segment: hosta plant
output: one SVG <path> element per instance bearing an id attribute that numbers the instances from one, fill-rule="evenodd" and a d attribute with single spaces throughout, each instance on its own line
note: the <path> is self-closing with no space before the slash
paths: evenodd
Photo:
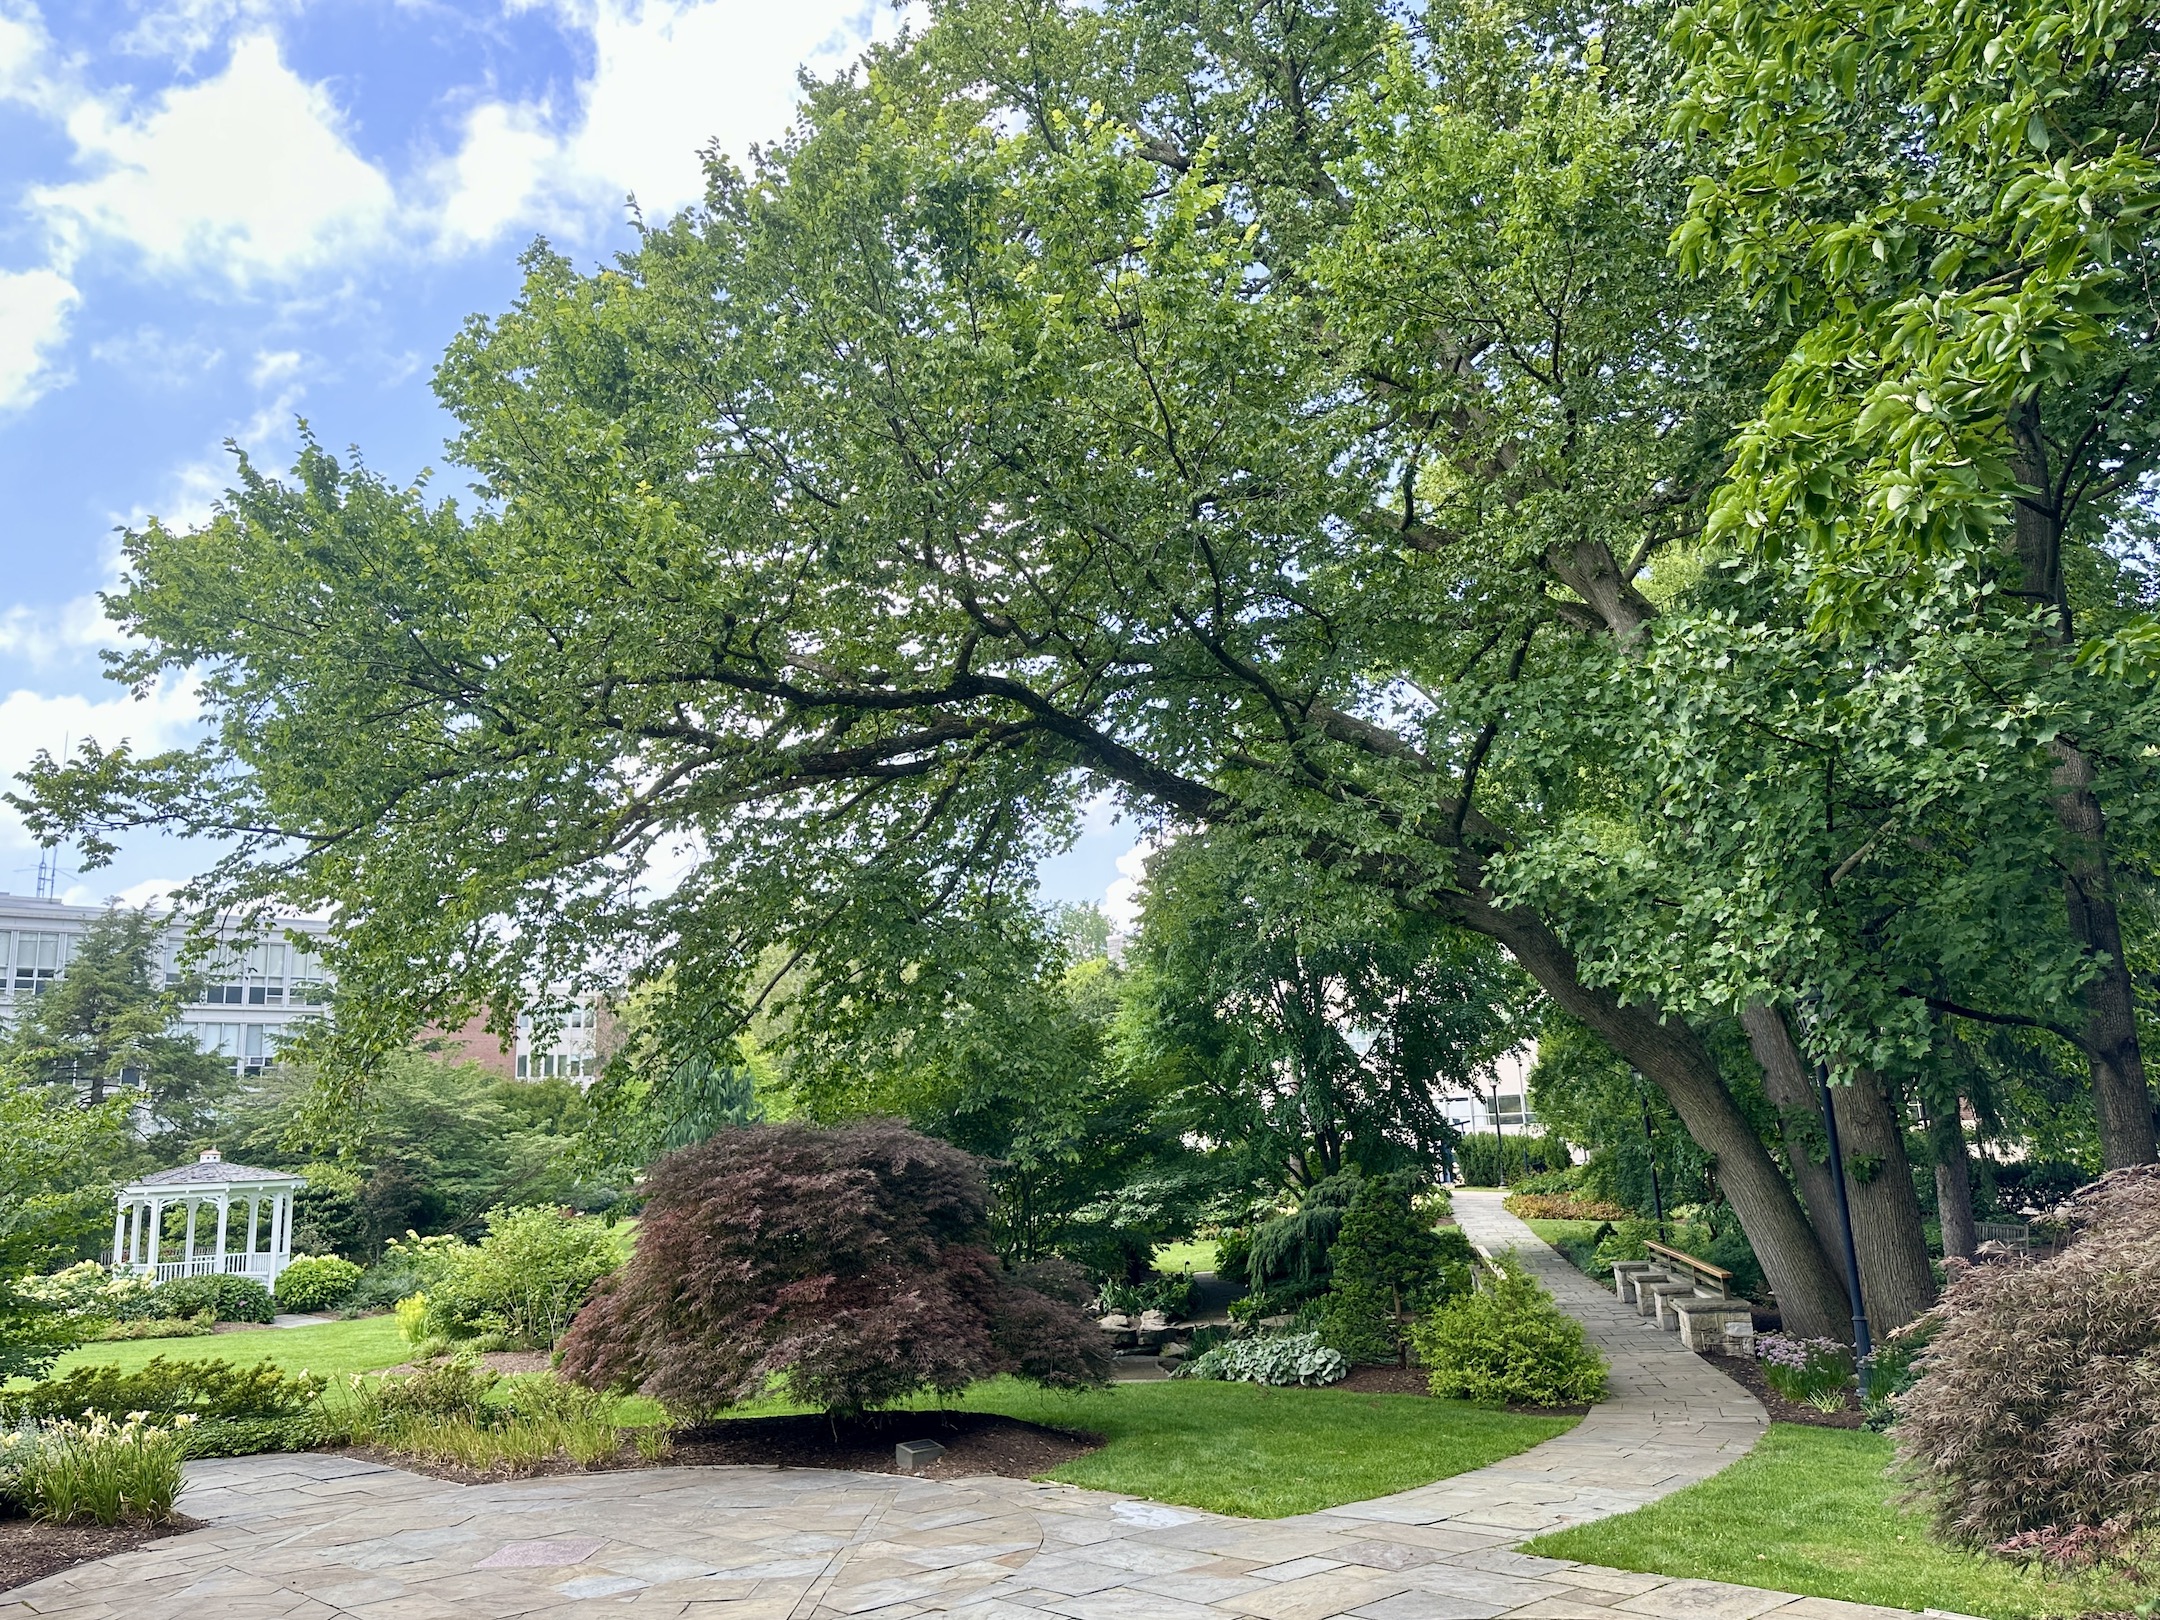
<path id="1" fill-rule="evenodd" d="M 1237 1381 L 1277 1386 L 1330 1384 L 1347 1376 L 1350 1367 L 1346 1359 L 1311 1333 L 1295 1333 L 1269 1338 L 1236 1340 L 1215 1347 L 1179 1368 L 1177 1376 L 1206 1380 Z"/>

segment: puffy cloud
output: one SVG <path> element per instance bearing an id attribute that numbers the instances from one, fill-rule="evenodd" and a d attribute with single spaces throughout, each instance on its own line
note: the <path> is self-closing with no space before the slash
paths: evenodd
<path id="1" fill-rule="evenodd" d="M 45 667 L 96 649 L 118 646 L 121 639 L 96 593 L 86 593 L 54 609 L 17 604 L 0 613 L 0 655 L 21 661 L 33 667 Z"/>
<path id="2" fill-rule="evenodd" d="M 86 96 L 71 107 L 66 122 L 80 159 L 102 170 L 91 180 L 34 189 L 30 198 L 73 252 L 99 237 L 129 243 L 160 270 L 214 268 L 238 283 L 288 277 L 383 243 L 396 227 L 396 200 L 390 181 L 346 142 L 339 111 L 323 87 L 303 81 L 285 65 L 275 39 L 259 33 L 239 41 L 222 75 L 167 90 L 140 116 L 130 116 L 101 98 Z"/>
<path id="3" fill-rule="evenodd" d="M 93 737 L 109 748 L 126 739 L 145 752 L 177 746 L 192 740 L 201 721 L 200 695 L 193 680 L 168 676 L 141 700 L 121 691 L 102 697 L 18 689 L 0 699 L 0 778 L 9 785 L 42 748 L 58 757 L 71 741 Z M 0 805 L 0 849 L 29 849 L 35 846 L 13 810 Z"/>
<path id="4" fill-rule="evenodd" d="M 1115 864 L 1120 875 L 1107 886 L 1102 903 L 1102 910 L 1118 933 L 1129 936 L 1137 932 L 1141 914 L 1139 891 L 1145 879 L 1147 863 L 1160 846 L 1156 839 L 1144 837 L 1130 849 L 1118 857 Z"/>
<path id="5" fill-rule="evenodd" d="M 575 111 L 565 120 L 549 102 L 481 102 L 467 114 L 461 146 L 433 172 L 440 205 L 438 241 L 452 251 L 483 243 L 516 226 L 544 225 L 615 208 L 630 194 L 647 214 L 658 216 L 698 200 L 704 193 L 703 149 L 715 144 L 739 162 L 751 143 L 775 140 L 787 129 L 795 109 L 798 67 L 827 75 L 846 67 L 872 39 L 891 36 L 902 14 L 882 0 L 814 0 L 788 7 L 753 6 L 741 0 L 555 0 L 565 23 L 590 36 L 593 70 L 578 86 Z"/>
<path id="6" fill-rule="evenodd" d="M 66 276 L 49 267 L 0 274 L 0 411 L 22 408 L 67 378 L 53 364 L 52 354 L 64 341 L 79 294 Z"/>

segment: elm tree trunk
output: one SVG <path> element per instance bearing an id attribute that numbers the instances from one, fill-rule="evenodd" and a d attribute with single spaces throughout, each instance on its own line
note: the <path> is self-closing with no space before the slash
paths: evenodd
<path id="1" fill-rule="evenodd" d="M 1732 1097 L 1708 1049 L 1692 1029 L 1648 1003 L 1621 1004 L 1606 991 L 1583 984 L 1568 948 L 1536 917 L 1474 893 L 1454 900 L 1455 914 L 1468 925 L 1502 942 L 1563 1010 L 1590 1027 L 1662 1092 L 1696 1143 L 1712 1157 L 1716 1175 L 1777 1297 L 1786 1330 L 1813 1337 L 1850 1338 L 1850 1310 L 1845 1291 L 1783 1174 Z"/>
<path id="2" fill-rule="evenodd" d="M 1839 1220 L 1817 1090 L 1808 1065 L 1780 1009 L 1758 1000 L 1743 1009 L 1740 1020 L 1764 1077 L 1765 1092 L 1779 1118 L 1789 1169 L 1815 1230 L 1828 1253 L 1835 1246 Z"/>
<path id="3" fill-rule="evenodd" d="M 1932 1306 L 1937 1293 L 1910 1158 L 1905 1145 L 1901 1116 L 1880 1076 L 1863 1069 L 1848 1084 L 1832 1087 L 1846 1165 L 1846 1178 L 1864 1299 L 1872 1328 L 1881 1335 L 1907 1323 Z"/>
<path id="4" fill-rule="evenodd" d="M 1948 1112 L 1934 1111 L 1927 1126 L 1933 1159 L 1944 1257 L 1972 1260 L 1978 1246 L 1973 1204 L 1971 1168 L 1959 1111 L 1954 1105 Z"/>
<path id="5" fill-rule="evenodd" d="M 2055 760 L 2053 806 L 2064 839 L 2063 884 L 2069 933 L 2099 970 L 2084 992 L 2084 1047 L 2092 1083 L 2104 1169 L 2156 1161 L 2156 1143 L 2151 1096 L 2143 1064 L 2106 839 L 2106 823 L 2089 756 L 2060 737 L 2049 746 Z M 2037 394 L 2010 414 L 2014 470 L 2025 492 L 2018 496 L 2012 542 L 2021 577 L 2019 595 L 2049 608 L 2052 634 L 2067 656 L 2075 638 L 2062 563 L 2063 495 L 2053 475 Z"/>

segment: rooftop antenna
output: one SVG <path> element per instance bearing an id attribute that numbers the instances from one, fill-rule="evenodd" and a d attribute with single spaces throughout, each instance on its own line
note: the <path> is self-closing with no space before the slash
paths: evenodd
<path id="1" fill-rule="evenodd" d="M 56 844 L 50 840 L 40 845 L 40 855 L 35 882 L 35 897 L 42 900 L 57 900 L 61 869 L 58 862 Z M 64 737 L 62 758 L 66 758 L 72 753 L 72 735 L 70 730 Z"/>

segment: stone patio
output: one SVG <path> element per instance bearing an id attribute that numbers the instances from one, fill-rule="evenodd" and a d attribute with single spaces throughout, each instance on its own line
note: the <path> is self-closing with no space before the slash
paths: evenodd
<path id="1" fill-rule="evenodd" d="M 1533 1558 L 1510 1549 L 1534 1531 L 1628 1510 L 1710 1474 L 1747 1450 L 1766 1423 L 1757 1403 L 1550 1253 L 1488 1195 L 1462 1194 L 1456 1204 L 1466 1231 L 1489 1247 L 1514 1246 L 1613 1358 L 1613 1398 L 1568 1434 L 1489 1468 L 1390 1497 L 1279 1521 L 1236 1519 L 1071 1487 L 996 1478 L 945 1482 L 811 1470 L 704 1468 L 561 1476 L 466 1488 L 358 1460 L 308 1454 L 192 1464 L 183 1507 L 207 1528 L 30 1584 L 0 1599 L 0 1620 L 412 1620 L 685 1616 L 724 1620 L 899 1620 L 949 1612 L 959 1620 L 1563 1620 L 1892 1620 L 1898 1611 Z"/>

